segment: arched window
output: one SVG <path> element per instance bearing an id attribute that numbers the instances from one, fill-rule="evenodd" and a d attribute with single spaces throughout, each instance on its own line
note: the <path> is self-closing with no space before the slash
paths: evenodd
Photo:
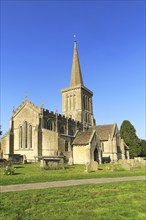
<path id="1" fill-rule="evenodd" d="M 69 131 L 69 135 L 73 136 L 74 134 L 74 132 L 72 128 L 70 128 Z"/>
<path id="2" fill-rule="evenodd" d="M 83 96 L 83 108 L 85 111 L 85 96 Z"/>
<path id="3" fill-rule="evenodd" d="M 68 152 L 68 143 L 69 142 L 65 141 L 65 152 Z"/>
<path id="4" fill-rule="evenodd" d="M 88 114 L 86 112 L 86 122 L 88 122 Z"/>
<path id="5" fill-rule="evenodd" d="M 53 121 L 48 121 L 47 124 L 47 129 L 52 130 L 53 130 L 53 124 L 54 126 Z"/>
<path id="6" fill-rule="evenodd" d="M 64 134 L 64 129 L 63 125 L 60 129 L 60 133 L 63 134 Z"/>
<path id="7" fill-rule="evenodd" d="M 27 135 L 28 131 L 27 130 L 27 122 L 25 120 L 24 125 L 24 147 L 27 148 Z"/>
<path id="8" fill-rule="evenodd" d="M 19 142 L 20 140 L 19 144 L 20 148 L 24 147 L 22 145 L 22 126 L 20 126 L 19 133 Z"/>
<path id="9" fill-rule="evenodd" d="M 33 126 L 29 125 L 29 147 L 32 148 L 32 127 Z"/>

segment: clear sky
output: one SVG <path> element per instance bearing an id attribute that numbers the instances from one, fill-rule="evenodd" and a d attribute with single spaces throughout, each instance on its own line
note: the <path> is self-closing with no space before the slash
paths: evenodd
<path id="1" fill-rule="evenodd" d="M 3 134 L 9 129 L 9 121 L 13 107 L 17 108 L 23 101 L 26 95 L 30 101 L 39 106 L 44 102 L 44 107 L 55 112 L 57 108 L 60 114 L 62 110 L 61 89 L 69 86 L 70 82 L 71 70 L 73 51 L 73 35 L 76 34 L 79 57 L 84 83 L 94 93 L 93 100 L 93 107 L 97 125 L 106 124 L 117 122 L 119 129 L 123 120 L 129 120 L 136 129 L 138 137 L 144 139 L 145 137 L 145 1 L 138 0 L 122 1 L 82 1 L 30 1 L 10 1 L 6 0 L 1 2 L 1 122 Z"/>

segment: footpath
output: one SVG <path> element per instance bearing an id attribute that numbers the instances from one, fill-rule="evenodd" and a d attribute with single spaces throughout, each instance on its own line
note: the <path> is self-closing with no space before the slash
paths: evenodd
<path id="1" fill-rule="evenodd" d="M 142 180 L 146 180 L 146 176 L 132 176 L 130 177 L 125 177 L 107 178 L 100 178 L 88 179 L 72 180 L 60 181 L 48 182 L 34 183 L 26 184 L 8 185 L 4 186 L 0 186 L 0 192 L 12 192 L 28 190 L 41 189 L 56 187 L 74 186 L 79 185 L 92 184 L 107 183 L 114 182 L 129 181 Z"/>

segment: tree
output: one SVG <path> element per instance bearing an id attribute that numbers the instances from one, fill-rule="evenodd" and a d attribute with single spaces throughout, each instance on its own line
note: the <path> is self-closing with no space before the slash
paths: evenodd
<path id="1" fill-rule="evenodd" d="M 130 158 L 133 158 L 141 155 L 141 150 L 140 139 L 137 137 L 135 128 L 134 127 L 128 120 L 124 120 L 120 128 L 120 132 L 121 138 L 123 138 L 125 143 L 128 145 L 129 149 Z"/>
<path id="2" fill-rule="evenodd" d="M 143 157 L 146 157 L 146 140 L 140 140 L 141 151 L 141 155 L 139 156 Z"/>

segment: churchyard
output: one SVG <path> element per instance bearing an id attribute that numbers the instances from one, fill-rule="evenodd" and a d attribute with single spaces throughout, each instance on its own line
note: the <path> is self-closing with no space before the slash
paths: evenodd
<path id="1" fill-rule="evenodd" d="M 50 220 L 95 220 L 124 220 L 128 219 L 135 220 L 144 220 L 146 215 L 145 208 L 146 208 L 145 197 L 146 192 L 145 182 L 140 180 L 135 181 L 117 182 L 99 184 L 64 187 L 53 188 L 37 190 L 31 190 L 16 192 L 1 193 L 0 215 L 0 219 L 12 220 L 31 220 L 43 219 Z M 98 171 L 89 171 L 90 167 L 86 165 L 72 165 L 70 166 L 66 165 L 60 169 L 56 170 L 46 169 L 41 168 L 39 163 L 17 164 L 13 164 L 14 175 L 4 175 L 5 168 L 1 168 L 1 185 L 19 184 L 41 182 L 77 179 L 112 177 L 137 176 L 141 176 L 145 175 L 145 167 L 130 165 L 123 165 L 124 161 L 122 164 L 104 164 L 98 165 Z"/>
<path id="2" fill-rule="evenodd" d="M 128 182 L 122 182 L 86 185 L 67 187 L 53 188 L 38 190 L 33 190 L 17 192 L 5 193 L 1 193 L 0 219 L 11 220 L 36 220 L 40 219 L 47 220 L 110 220 L 144 220 L 146 215 L 145 208 L 145 196 L 146 192 L 145 187 L 145 181 L 130 181 Z"/>
<path id="3" fill-rule="evenodd" d="M 40 167 L 40 163 L 17 164 L 13 164 L 12 168 L 14 171 L 14 175 L 4 175 L 5 171 L 6 168 L 2 168 L 0 169 L 1 181 L 1 185 L 20 184 L 26 183 L 45 182 L 76 179 L 82 179 L 110 177 L 114 177 L 135 176 L 140 176 L 145 175 L 145 166 L 141 166 L 138 162 L 135 167 L 135 165 L 131 165 L 128 163 L 123 162 L 122 164 L 111 164 L 113 163 L 106 164 L 102 164 L 98 165 L 98 170 L 96 171 L 90 171 L 90 166 L 84 165 L 66 165 L 61 168 L 56 170 L 52 169 L 44 169 Z"/>

